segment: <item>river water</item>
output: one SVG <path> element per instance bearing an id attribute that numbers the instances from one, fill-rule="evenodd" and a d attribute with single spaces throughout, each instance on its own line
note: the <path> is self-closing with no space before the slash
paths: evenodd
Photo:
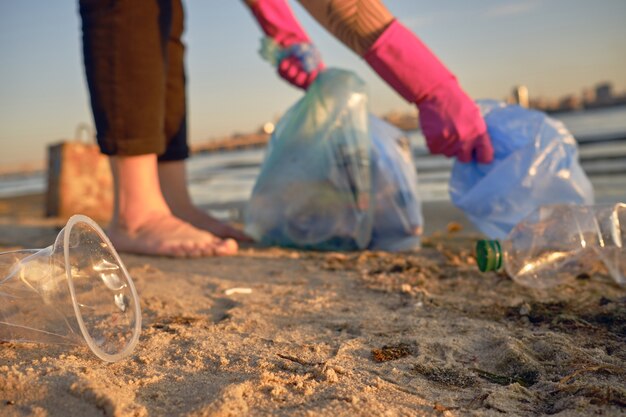
<path id="1" fill-rule="evenodd" d="M 626 201 L 626 139 L 616 141 L 611 139 L 616 137 L 626 138 L 626 106 L 573 112 L 552 115 L 561 120 L 580 142 L 581 163 L 594 185 L 597 202 Z M 249 149 L 229 152 L 193 155 L 188 162 L 188 177 L 191 196 L 196 204 L 205 207 L 227 207 L 234 204 L 240 205 L 248 199 L 257 176 L 265 153 L 265 149 Z M 438 156 L 428 155 L 420 131 L 412 131 L 408 133 L 414 149 L 416 166 L 418 171 L 420 195 L 424 201 L 443 201 L 448 200 L 447 184 L 452 164 L 451 160 Z M 40 172 L 27 175 L 0 178 L 0 197 L 4 197 L 44 192 L 45 188 L 45 174 Z M 227 217 L 222 213 L 214 213 L 221 217 Z"/>

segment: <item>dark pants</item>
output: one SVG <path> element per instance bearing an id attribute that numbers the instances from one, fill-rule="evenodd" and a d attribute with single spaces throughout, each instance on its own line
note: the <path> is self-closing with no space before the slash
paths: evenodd
<path id="1" fill-rule="evenodd" d="M 129 156 L 155 153 L 161 161 L 184 159 L 188 157 L 184 57 L 184 45 L 181 40 L 184 27 L 184 11 L 180 0 L 80 0 L 80 13 L 82 20 L 84 65 L 97 132 L 98 143 L 102 152 L 109 155 Z"/>

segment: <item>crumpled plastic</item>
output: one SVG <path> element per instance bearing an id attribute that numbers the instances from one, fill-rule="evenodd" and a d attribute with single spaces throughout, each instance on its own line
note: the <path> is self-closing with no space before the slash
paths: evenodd
<path id="1" fill-rule="evenodd" d="M 421 236 L 423 229 L 423 221 L 422 208 L 418 187 L 418 177 L 409 140 L 403 131 L 371 114 L 369 125 L 373 148 L 372 161 L 375 198 L 374 220 L 371 241 L 368 249 L 377 250 L 383 250 L 395 252 L 415 249 L 421 246 Z"/>
<path id="2" fill-rule="evenodd" d="M 454 162 L 449 185 L 449 191 L 452 202 L 463 211 L 474 225 L 483 233 L 493 239 L 501 239 L 507 236 L 511 229 L 539 206 L 551 204 L 593 204 L 594 198 L 593 188 L 579 161 L 577 141 L 561 122 L 551 118 L 542 112 L 491 100 L 482 100 L 477 102 L 487 125 L 494 149 L 494 162 L 487 164 Z"/>
<path id="3" fill-rule="evenodd" d="M 321 250 L 357 250 L 369 248 L 385 250 L 407 250 L 418 246 L 422 223 L 421 204 L 417 191 L 417 174 L 411 158 L 408 142 L 401 131 L 368 114 L 365 84 L 353 73 L 338 69 L 328 69 L 321 73 L 302 98 L 288 110 L 277 125 L 268 145 L 267 153 L 245 212 L 245 232 L 263 244 Z"/>

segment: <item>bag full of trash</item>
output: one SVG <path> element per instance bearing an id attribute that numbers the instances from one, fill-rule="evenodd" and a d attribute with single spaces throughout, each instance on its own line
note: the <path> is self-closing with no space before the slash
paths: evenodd
<path id="1" fill-rule="evenodd" d="M 494 146 L 494 162 L 487 164 L 454 162 L 449 187 L 452 202 L 464 212 L 477 228 L 492 239 L 503 239 L 520 221 L 541 206 L 553 204 L 594 204 L 593 188 L 579 161 L 577 141 L 560 121 L 551 118 L 542 112 L 491 100 L 484 100 L 478 102 Z"/>
<path id="2" fill-rule="evenodd" d="M 422 224 L 421 204 L 417 190 L 417 176 L 406 137 L 401 131 L 368 113 L 365 85 L 353 72 L 336 69 L 329 69 L 322 72 L 301 99 L 287 111 L 278 124 L 272 136 L 245 214 L 245 232 L 263 244 L 321 250 L 407 250 L 419 247 Z"/>
<path id="3" fill-rule="evenodd" d="M 366 248 L 370 242 L 373 222 L 371 156 L 371 142 L 368 132 L 367 98 L 364 83 L 352 73 L 336 69 L 328 69 L 320 74 L 304 96 L 281 118 L 272 136 L 245 214 L 245 232 L 263 244 L 322 250 L 354 250 Z"/>
<path id="4" fill-rule="evenodd" d="M 421 247 L 421 237 L 423 225 L 422 207 L 418 189 L 418 177 L 416 168 L 413 161 L 411 147 L 408 139 L 404 132 L 374 115 L 370 115 L 370 133 L 372 140 L 372 172 L 374 192 L 374 220 L 371 243 L 368 248 L 373 250 L 404 251 L 415 249 Z"/>

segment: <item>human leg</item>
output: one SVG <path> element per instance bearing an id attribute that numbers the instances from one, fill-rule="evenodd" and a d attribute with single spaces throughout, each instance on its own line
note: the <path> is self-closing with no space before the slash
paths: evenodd
<path id="1" fill-rule="evenodd" d="M 157 155 L 166 149 L 164 129 L 165 77 L 166 69 L 162 39 L 158 35 L 169 29 L 171 22 L 171 0 L 163 0 L 159 2 L 103 1 L 83 0 L 80 5 L 83 28 L 83 41 L 85 68 L 98 135 L 98 141 L 103 153 L 110 155 L 114 177 L 115 197 L 114 215 L 108 230 L 112 241 L 120 250 L 140 253 L 176 256 L 192 256 L 235 253 L 237 246 L 233 240 L 223 241 L 204 231 L 197 229 L 173 215 L 162 193 L 158 177 Z"/>
<path id="2" fill-rule="evenodd" d="M 189 155 L 189 148 L 187 142 L 186 79 L 184 64 L 185 47 L 182 38 L 184 30 L 184 13 L 182 3 L 177 0 L 172 2 L 172 13 L 171 26 L 162 40 L 166 47 L 167 52 L 165 104 L 165 126 L 166 150 L 158 159 L 158 175 L 161 189 L 166 202 L 175 216 L 188 222 L 199 229 L 207 231 L 223 238 L 232 238 L 244 241 L 252 241 L 243 232 L 221 222 L 195 206 L 192 201 L 187 188 L 187 180 L 184 161 Z"/>
<path id="3" fill-rule="evenodd" d="M 158 36 L 162 2 L 138 2 L 115 0 L 80 0 L 80 12 L 82 20 L 83 59 L 97 133 L 98 142 L 103 153 L 110 155 L 121 155 L 128 156 L 152 153 L 159 154 L 165 151 L 165 140 L 163 130 L 164 107 L 162 103 L 165 92 L 165 68 L 162 55 L 161 41 Z"/>

